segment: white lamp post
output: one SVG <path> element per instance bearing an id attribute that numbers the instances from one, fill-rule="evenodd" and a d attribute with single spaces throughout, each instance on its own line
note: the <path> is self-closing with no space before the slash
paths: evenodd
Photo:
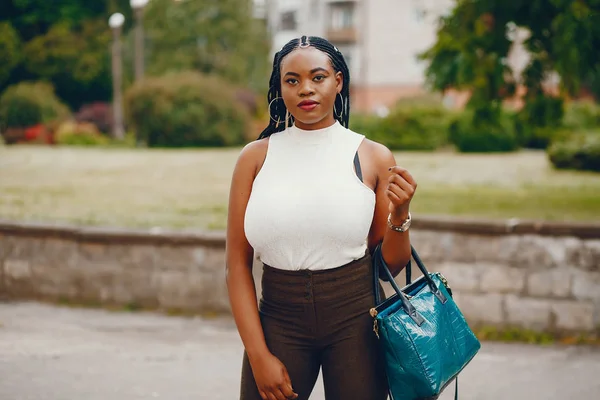
<path id="1" fill-rule="evenodd" d="M 113 91 L 113 124 L 112 129 L 113 137 L 117 139 L 124 139 L 122 93 L 122 68 L 121 45 L 120 35 L 122 26 L 126 18 L 120 13 L 113 13 L 109 19 L 109 25 L 113 33 L 112 56 L 112 69 Z"/>
<path id="2" fill-rule="evenodd" d="M 144 42 L 143 19 L 143 12 L 146 5 L 148 4 L 149 0 L 130 0 L 130 5 L 134 11 L 135 23 L 135 42 L 134 48 L 135 53 L 134 60 L 135 82 L 139 81 L 144 75 Z"/>

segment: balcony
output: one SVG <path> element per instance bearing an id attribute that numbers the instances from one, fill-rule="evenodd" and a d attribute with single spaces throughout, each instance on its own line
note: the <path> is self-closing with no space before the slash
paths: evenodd
<path id="1" fill-rule="evenodd" d="M 346 27 L 338 29 L 329 28 L 326 33 L 326 37 L 330 42 L 341 43 L 356 43 L 358 40 L 358 33 L 356 27 Z"/>

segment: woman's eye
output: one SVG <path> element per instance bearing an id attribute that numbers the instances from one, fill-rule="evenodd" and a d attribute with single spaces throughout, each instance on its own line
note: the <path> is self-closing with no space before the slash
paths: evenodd
<path id="1" fill-rule="evenodd" d="M 292 78 L 288 79 L 285 81 L 290 84 L 292 84 L 292 85 L 297 83 L 297 80 Z"/>
<path id="2" fill-rule="evenodd" d="M 326 76 L 320 75 L 316 76 L 312 79 L 314 80 L 317 81 L 321 81 L 326 78 L 324 77 Z"/>

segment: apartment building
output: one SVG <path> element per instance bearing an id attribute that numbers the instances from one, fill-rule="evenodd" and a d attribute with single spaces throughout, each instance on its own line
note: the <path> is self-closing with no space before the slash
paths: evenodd
<path id="1" fill-rule="evenodd" d="M 449 11 L 454 0 L 256 0 L 267 19 L 273 42 L 272 55 L 288 41 L 303 35 L 312 35 L 325 37 L 337 46 L 344 55 L 350 68 L 354 111 L 382 112 L 403 96 L 409 96 L 423 91 L 425 65 L 417 60 L 417 54 L 428 48 L 434 43 L 436 29 L 435 22 L 440 15 Z"/>
<path id="2" fill-rule="evenodd" d="M 266 19 L 272 36 L 272 55 L 288 41 L 303 35 L 313 35 L 325 37 L 336 45 L 343 53 L 350 68 L 353 98 L 352 107 L 355 111 L 383 113 L 400 98 L 424 93 L 424 76 L 425 64 L 417 59 L 417 55 L 432 46 L 435 42 L 438 17 L 450 12 L 456 0 L 254 0 L 262 16 Z M 529 61 L 529 56 L 520 43 L 527 37 L 526 31 L 516 29 L 513 33 L 516 42 L 508 56 L 508 62 L 518 76 Z M 461 107 L 468 99 L 468 93 L 451 92 L 446 93 L 445 102 L 449 107 Z M 548 83 L 556 85 L 556 77 Z"/>

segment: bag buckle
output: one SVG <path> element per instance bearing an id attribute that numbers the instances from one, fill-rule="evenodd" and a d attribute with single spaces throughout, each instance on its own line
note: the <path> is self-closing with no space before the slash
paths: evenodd
<path id="1" fill-rule="evenodd" d="M 370 310 L 370 314 L 374 319 L 373 328 L 373 330 L 379 340 L 379 336 L 377 320 L 375 318 L 378 314 L 377 310 L 375 308 L 371 308 Z"/>

